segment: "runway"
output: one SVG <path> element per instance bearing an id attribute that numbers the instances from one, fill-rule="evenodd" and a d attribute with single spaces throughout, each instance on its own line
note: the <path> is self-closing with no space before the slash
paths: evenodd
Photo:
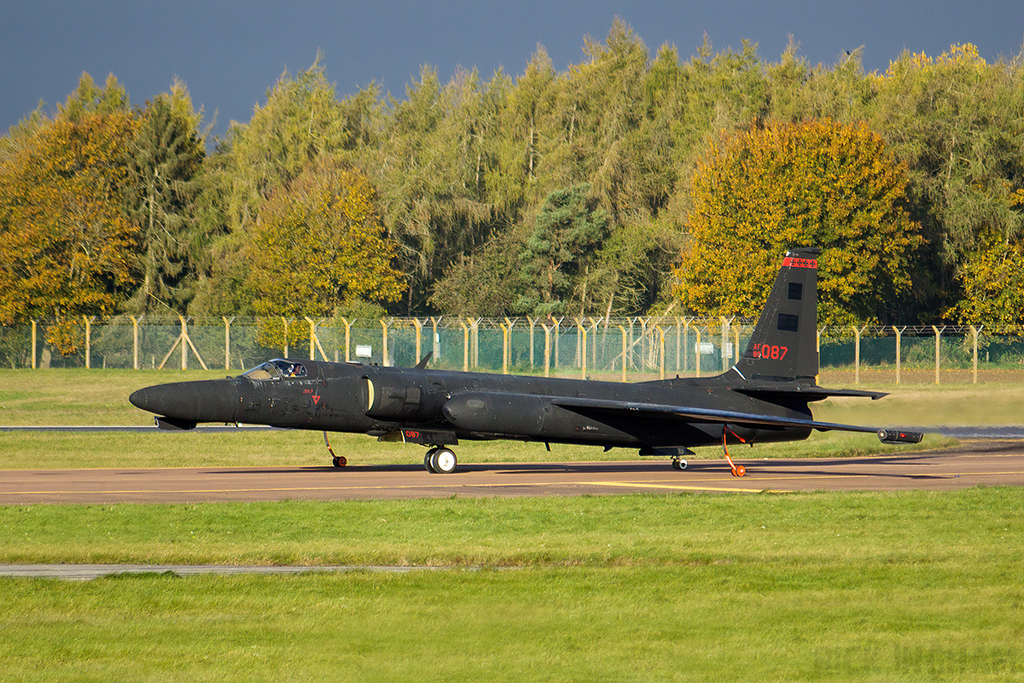
<path id="1" fill-rule="evenodd" d="M 854 490 L 891 491 L 910 489 L 948 490 L 983 485 L 1024 486 L 1024 442 L 1016 440 L 968 442 L 955 450 L 929 451 L 898 455 L 840 459 L 735 459 L 746 467 L 746 477 L 732 477 L 724 460 L 693 460 L 684 472 L 672 469 L 667 459 L 599 462 L 506 464 L 463 464 L 451 475 L 432 475 L 419 465 L 324 467 L 237 467 L 43 470 L 8 470 L 0 472 L 0 505 L 27 504 L 189 503 L 222 501 L 329 500 L 561 495 L 566 496 L 635 493 L 741 493 Z"/>

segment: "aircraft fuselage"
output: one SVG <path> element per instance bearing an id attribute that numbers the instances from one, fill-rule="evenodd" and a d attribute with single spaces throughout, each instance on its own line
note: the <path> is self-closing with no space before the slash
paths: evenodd
<path id="1" fill-rule="evenodd" d="M 139 407 L 164 416 L 171 426 L 187 428 L 199 422 L 262 424 L 283 428 L 362 433 L 429 445 L 453 445 L 461 439 L 509 439 L 555 443 L 573 443 L 617 447 L 700 446 L 721 443 L 724 434 L 721 419 L 704 423 L 645 415 L 640 408 L 645 405 L 698 406 L 708 409 L 809 419 L 806 400 L 787 405 L 731 391 L 722 377 L 677 379 L 637 383 L 625 383 L 449 371 L 299 360 L 270 362 L 303 367 L 301 378 L 266 373 L 263 379 L 248 374 L 226 379 L 166 384 L 139 390 L 130 399 Z M 730 425 L 732 434 L 749 443 L 804 439 L 811 428 L 770 425 L 761 427 Z M 556 403 L 567 398 L 639 406 L 637 411 L 608 410 L 604 415 L 599 407 L 582 413 Z"/>

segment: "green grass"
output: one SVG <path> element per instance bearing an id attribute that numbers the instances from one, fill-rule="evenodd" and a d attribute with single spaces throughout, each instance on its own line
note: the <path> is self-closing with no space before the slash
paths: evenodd
<path id="1" fill-rule="evenodd" d="M 33 505 L 0 507 L 0 561 L 172 563 L 412 565 L 447 569 L 398 575 L 368 573 L 283 576 L 121 576 L 80 583 L 24 579 L 0 579 L 0 679 L 7 681 L 460 681 L 464 680 L 623 681 L 1024 681 L 1024 573 L 1024 496 L 1018 488 L 980 488 L 947 492 L 702 495 L 251 503 L 188 505 Z M 0 434 L 0 468 L 219 465 L 324 465 L 326 457 L 320 433 L 273 432 L 216 434 Z M 150 417 L 127 404 L 127 393 L 151 383 L 222 376 L 222 372 L 0 371 L 0 424 L 150 424 Z M 1016 423 L 1024 390 L 1014 385 L 895 388 L 896 395 L 880 401 L 829 401 L 815 411 L 820 419 L 867 424 Z M 802 442 L 733 450 L 735 457 L 847 456 L 880 451 L 874 436 L 827 433 Z M 498 443 L 460 445 L 462 462 L 601 458 L 600 449 Z M 335 435 L 331 444 L 352 453 L 354 463 L 417 462 L 423 451 L 353 435 Z M 720 449 L 705 449 L 700 457 L 719 457 Z M 614 449 L 605 458 L 635 457 Z"/>
<path id="2" fill-rule="evenodd" d="M 944 567 L 885 566 L 871 569 L 799 567 L 780 572 L 749 566 L 622 569 L 550 569 L 412 574 L 398 577 L 363 574 L 332 576 L 264 577 L 120 578 L 80 584 L 2 581 L 5 598 L 20 609 L 5 611 L 0 656 L 7 681 L 536 681 L 1021 681 L 1024 662 L 1020 646 L 1021 612 L 999 607 L 1021 602 L 1021 590 L 1005 581 L 993 585 L 985 572 L 951 573 Z"/>
<path id="3" fill-rule="evenodd" d="M 209 563 L 282 565 L 367 564 L 442 566 L 606 566 L 674 564 L 844 562 L 852 558 L 862 563 L 970 561 L 985 562 L 1024 550 L 1024 496 L 1018 488 L 994 488 L 951 493 L 932 492 L 731 496 L 590 496 L 571 498 L 474 499 L 199 504 L 195 505 L 41 505 L 0 507 L 0 562 L 72 562 Z"/>
<path id="4" fill-rule="evenodd" d="M 722 496 L 630 496 L 536 499 L 104 506 L 25 506 L 0 508 L 5 559 L 297 562 L 396 562 L 455 567 L 438 573 L 218 577 L 122 576 L 82 583 L 16 579 L 0 580 L 6 606 L 1 618 L 0 663 L 7 681 L 115 680 L 397 680 L 637 680 L 1024 681 L 1024 588 L 1020 582 L 1024 502 L 1018 490 L 996 488 L 937 493 Z"/>

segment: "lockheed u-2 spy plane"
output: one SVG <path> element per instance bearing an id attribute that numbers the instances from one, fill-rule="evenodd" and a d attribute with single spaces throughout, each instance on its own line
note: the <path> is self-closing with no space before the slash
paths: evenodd
<path id="1" fill-rule="evenodd" d="M 670 456 L 675 469 L 685 469 L 690 447 L 721 443 L 734 476 L 744 476 L 744 466 L 734 464 L 728 452 L 728 444 L 803 440 L 815 429 L 872 432 L 877 428 L 815 421 L 808 404 L 830 397 L 883 397 L 883 393 L 817 386 L 818 358 L 816 339 L 817 257 L 821 250 L 804 248 L 788 251 L 743 357 L 730 369 L 719 376 L 626 383 L 434 370 L 425 368 L 429 355 L 414 368 L 298 360 L 271 360 L 234 378 L 166 384 L 140 389 L 129 396 L 133 405 L 157 414 L 157 425 L 166 429 L 192 429 L 200 422 L 264 424 L 276 427 L 322 431 L 335 467 L 345 466 L 347 458 L 332 451 L 327 432 L 354 432 L 428 447 L 423 464 L 432 473 L 451 473 L 457 468 L 456 454 L 450 447 L 462 440 L 500 439 L 638 449 L 640 455 Z M 880 428 L 877 433 L 882 443 L 918 443 L 921 433 Z"/>

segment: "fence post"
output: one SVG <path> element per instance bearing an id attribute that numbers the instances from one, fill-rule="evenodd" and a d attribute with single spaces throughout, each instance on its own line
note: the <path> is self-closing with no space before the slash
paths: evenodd
<path id="1" fill-rule="evenodd" d="M 734 363 L 738 363 L 740 359 L 740 337 L 743 325 L 732 326 L 734 339 L 733 360 Z"/>
<path id="2" fill-rule="evenodd" d="M 505 322 L 501 322 L 500 325 L 502 332 L 503 347 L 502 358 L 502 374 L 508 374 L 508 363 L 509 341 L 509 329 Z"/>
<path id="3" fill-rule="evenodd" d="M 85 366 L 87 369 L 91 368 L 91 319 L 87 316 L 83 316 L 85 328 Z"/>
<path id="4" fill-rule="evenodd" d="M 531 372 L 535 365 L 534 335 L 537 320 L 527 315 L 527 320 L 530 327 L 529 342 L 529 361 Z"/>
<path id="5" fill-rule="evenodd" d="M 144 315 L 137 318 L 134 316 L 130 316 L 133 326 L 133 370 L 139 370 L 139 324 L 144 316 Z"/>
<path id="6" fill-rule="evenodd" d="M 675 370 L 677 377 L 681 369 L 681 363 L 682 359 L 680 358 L 681 348 L 681 318 L 677 315 L 675 318 L 676 327 L 675 352 Z"/>
<path id="7" fill-rule="evenodd" d="M 624 362 L 628 361 L 631 369 L 633 366 L 633 354 L 636 353 L 636 340 L 634 339 L 633 328 L 636 324 L 639 318 L 628 317 L 630 323 L 629 338 L 629 346 L 626 347 L 626 351 L 623 355 L 623 360 Z M 640 369 L 643 370 L 643 336 L 640 339 Z M 642 328 L 640 333 L 643 334 Z"/>
<path id="8" fill-rule="evenodd" d="M 978 379 L 978 349 L 980 328 L 979 328 L 971 324 L 970 329 L 972 333 L 973 349 L 973 356 L 972 360 L 973 364 L 973 383 L 977 385 Z"/>
<path id="9" fill-rule="evenodd" d="M 732 317 L 728 318 L 724 316 L 720 316 L 722 326 L 721 335 L 721 351 L 722 371 L 724 372 L 728 370 L 728 365 L 730 357 L 728 353 L 729 330 L 730 324 L 733 319 Z"/>
<path id="10" fill-rule="evenodd" d="M 701 377 L 701 335 L 699 327 L 695 327 L 695 333 L 696 337 L 695 346 L 695 361 L 696 377 Z"/>
<path id="11" fill-rule="evenodd" d="M 544 332 L 545 338 L 544 365 L 544 376 L 549 378 L 550 374 L 551 346 L 551 332 L 552 328 L 541 322 L 541 326 Z"/>
<path id="12" fill-rule="evenodd" d="M 855 384 L 859 384 L 860 356 L 860 348 L 861 330 L 856 326 L 852 326 L 855 337 Z"/>
<path id="13" fill-rule="evenodd" d="M 315 352 L 315 342 L 316 338 L 315 331 L 315 323 L 310 317 L 304 316 L 309 326 L 309 359 L 315 361 L 316 357 Z M 328 360 L 326 357 L 322 360 Z"/>
<path id="14" fill-rule="evenodd" d="M 564 318 L 555 319 L 553 326 L 554 334 L 553 346 L 554 356 L 554 365 L 557 373 L 560 362 L 560 324 Z"/>
<path id="15" fill-rule="evenodd" d="M 181 327 L 181 370 L 187 370 L 187 361 L 188 357 L 186 340 L 188 339 L 187 330 L 187 322 L 184 316 L 179 316 Z M 286 339 L 287 337 L 287 327 L 286 329 Z"/>
<path id="16" fill-rule="evenodd" d="M 289 349 L 288 330 L 289 324 L 287 319 L 283 316 L 280 316 L 283 324 L 284 338 L 284 357 L 287 358 L 290 354 Z"/>
<path id="17" fill-rule="evenodd" d="M 665 353 L 665 331 L 660 325 L 656 325 L 655 328 L 658 332 L 659 336 L 659 344 L 660 360 L 659 364 L 660 372 L 660 379 L 665 380 L 665 368 L 666 364 Z"/>
<path id="18" fill-rule="evenodd" d="M 415 329 L 415 360 L 418 364 L 422 359 L 422 328 L 423 326 L 421 322 L 418 318 L 413 318 L 413 322 Z"/>
<path id="19" fill-rule="evenodd" d="M 356 320 L 349 321 L 346 317 L 342 317 L 341 320 L 345 327 L 345 362 L 350 362 L 351 360 L 350 352 L 351 332 L 351 326 Z"/>
<path id="20" fill-rule="evenodd" d="M 388 329 L 389 321 L 385 321 L 382 317 L 379 321 L 382 327 L 382 342 L 383 352 L 381 365 L 384 367 L 388 367 Z"/>
<path id="21" fill-rule="evenodd" d="M 507 316 L 503 318 L 505 323 L 508 327 L 508 343 L 509 347 L 508 354 L 508 359 L 510 365 L 511 363 L 511 357 L 513 345 L 512 340 L 512 330 L 516 321 L 519 319 L 514 320 L 510 320 Z"/>
<path id="22" fill-rule="evenodd" d="M 222 316 L 222 320 L 224 321 L 225 329 L 225 370 L 230 371 L 230 326 L 235 318 L 233 315 L 229 320 L 226 316 Z"/>
<path id="23" fill-rule="evenodd" d="M 31 369 L 37 369 L 37 320 L 31 320 L 31 334 L 32 350 Z"/>
<path id="24" fill-rule="evenodd" d="M 945 330 L 945 326 L 940 330 L 937 326 L 933 325 L 932 328 L 935 334 L 935 384 L 940 384 L 940 343 L 941 333 Z"/>
<path id="25" fill-rule="evenodd" d="M 622 348 L 621 359 L 622 363 L 621 380 L 622 382 L 626 382 L 626 368 L 627 364 L 626 357 L 628 349 L 628 342 L 627 333 L 625 327 L 621 325 L 618 325 L 622 336 Z"/>
<path id="26" fill-rule="evenodd" d="M 894 324 L 893 330 L 896 334 L 896 384 L 899 384 L 900 358 L 901 358 L 903 336 L 903 331 L 907 328 L 897 328 Z"/>
<path id="27" fill-rule="evenodd" d="M 483 318 L 478 318 L 473 321 L 472 320 L 470 325 L 472 341 L 472 356 L 471 363 L 474 370 L 478 369 L 480 364 L 479 359 L 479 325 L 482 319 Z"/>
<path id="28" fill-rule="evenodd" d="M 693 318 L 684 318 L 684 324 L 682 348 L 683 372 L 688 373 L 689 371 L 688 364 L 689 355 L 688 351 L 689 341 L 689 328 Z"/>
<path id="29" fill-rule="evenodd" d="M 469 328 L 464 321 L 460 320 L 459 323 L 463 330 L 464 335 L 463 352 L 463 371 L 468 373 L 469 367 Z"/>

